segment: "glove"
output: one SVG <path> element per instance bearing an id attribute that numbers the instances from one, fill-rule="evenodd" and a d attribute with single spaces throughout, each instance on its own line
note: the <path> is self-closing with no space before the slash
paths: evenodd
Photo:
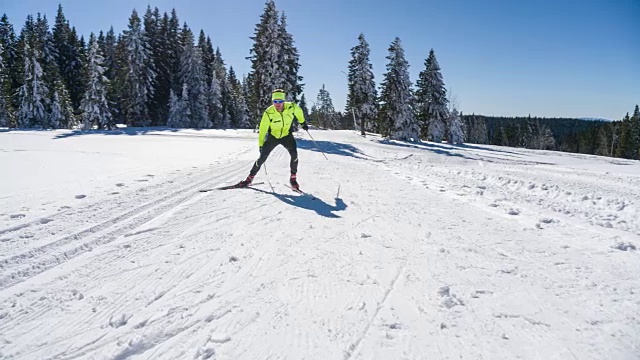
<path id="1" fill-rule="evenodd" d="M 262 151 L 262 146 L 260 146 L 259 148 L 259 152 L 261 155 Z"/>
<path id="2" fill-rule="evenodd" d="M 302 128 L 306 131 L 308 131 L 308 126 L 306 122 L 306 121 L 301 124 Z"/>

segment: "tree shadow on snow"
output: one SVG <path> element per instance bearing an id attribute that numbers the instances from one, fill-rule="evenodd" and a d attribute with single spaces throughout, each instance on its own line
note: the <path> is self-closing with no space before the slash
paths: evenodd
<path id="1" fill-rule="evenodd" d="M 480 145 L 462 144 L 452 144 L 449 146 L 465 149 L 469 149 L 480 150 L 489 152 L 493 152 L 500 153 L 517 155 L 521 156 L 524 154 L 512 151 L 501 150 Z"/>
<path id="2" fill-rule="evenodd" d="M 343 143 L 327 141 L 322 141 L 316 140 L 315 143 L 311 140 L 300 138 L 296 138 L 296 141 L 298 148 L 317 152 L 321 151 L 328 155 L 338 155 L 351 157 L 368 160 L 369 159 L 366 154 L 365 154 L 356 147 L 352 145 Z"/>
<path id="3" fill-rule="evenodd" d="M 313 210 L 319 215 L 329 218 L 341 218 L 333 212 L 346 210 L 347 206 L 341 198 L 335 198 L 335 207 L 325 202 L 320 198 L 306 194 L 293 195 L 285 194 L 264 190 L 252 187 L 251 189 L 255 191 L 267 194 L 272 195 L 281 201 L 290 205 L 309 210 Z"/>
<path id="4" fill-rule="evenodd" d="M 381 144 L 409 148 L 430 151 L 437 154 L 454 157 L 459 157 L 464 159 L 473 160 L 477 160 L 477 158 L 470 157 L 462 154 L 456 153 L 451 151 L 452 149 L 432 143 L 422 142 L 405 142 L 385 140 L 377 140 L 377 142 Z"/>
<path id="5" fill-rule="evenodd" d="M 87 135 L 93 135 L 97 134 L 104 135 L 127 135 L 131 136 L 140 135 L 145 135 L 150 133 L 159 132 L 177 132 L 184 129 L 173 128 L 165 127 L 140 127 L 138 128 L 133 127 L 129 128 L 121 128 L 110 130 L 74 130 L 56 135 L 54 139 L 61 139 L 80 136 Z M 202 130 L 200 129 L 189 129 L 192 130 Z"/>

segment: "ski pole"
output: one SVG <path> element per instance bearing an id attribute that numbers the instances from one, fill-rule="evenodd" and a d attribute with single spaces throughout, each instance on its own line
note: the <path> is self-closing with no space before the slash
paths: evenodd
<path id="1" fill-rule="evenodd" d="M 273 193 L 275 193 L 275 191 L 268 177 L 268 173 L 266 167 L 266 160 L 265 163 L 263 165 L 265 173 L 265 174 L 267 177 L 267 181 Z"/>
<path id="2" fill-rule="evenodd" d="M 327 160 L 328 160 L 327 156 L 325 154 L 319 147 L 316 142 L 311 135 L 307 129 L 306 131 L 307 133 L 310 137 L 314 143 L 314 144 L 318 150 L 322 153 Z"/>

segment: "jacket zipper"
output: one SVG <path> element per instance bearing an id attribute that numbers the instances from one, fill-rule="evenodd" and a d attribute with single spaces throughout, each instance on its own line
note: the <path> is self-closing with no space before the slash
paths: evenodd
<path id="1" fill-rule="evenodd" d="M 280 112 L 282 123 L 280 138 L 282 138 L 282 135 L 285 123 L 284 122 L 284 118 L 283 116 L 284 108 L 283 108 L 283 112 L 281 112 Z"/>

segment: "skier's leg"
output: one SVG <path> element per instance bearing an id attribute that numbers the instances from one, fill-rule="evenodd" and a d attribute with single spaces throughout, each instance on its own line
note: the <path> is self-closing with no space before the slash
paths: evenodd
<path id="1" fill-rule="evenodd" d="M 253 177 L 257 174 L 261 167 L 266 161 L 271 151 L 278 145 L 278 140 L 270 136 L 269 136 L 263 145 L 260 156 L 254 163 L 252 168 L 250 172 L 250 176 Z"/>
<path id="2" fill-rule="evenodd" d="M 292 134 L 290 134 L 283 138 L 282 137 L 282 142 L 283 146 L 287 149 L 291 157 L 290 164 L 291 174 L 296 174 L 298 166 L 298 157 L 296 140 Z"/>

